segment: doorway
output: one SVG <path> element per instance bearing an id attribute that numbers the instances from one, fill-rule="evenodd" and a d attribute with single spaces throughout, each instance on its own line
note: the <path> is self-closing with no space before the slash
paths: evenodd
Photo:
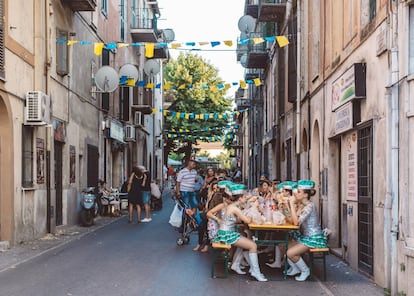
<path id="1" fill-rule="evenodd" d="M 55 207 L 56 221 L 56 226 L 62 225 L 63 223 L 63 213 L 62 190 L 62 169 L 63 161 L 62 157 L 63 143 L 55 141 L 54 144 L 54 153 L 55 167 L 54 165 L 55 173 L 55 179 L 56 201 Z"/>

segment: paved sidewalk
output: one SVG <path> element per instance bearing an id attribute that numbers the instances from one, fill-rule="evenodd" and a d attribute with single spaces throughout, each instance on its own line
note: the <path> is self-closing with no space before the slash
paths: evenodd
<path id="1" fill-rule="evenodd" d="M 98 216 L 95 220 L 95 224 L 90 227 L 83 227 L 79 225 L 63 226 L 58 226 L 56 230 L 56 234 L 47 234 L 43 237 L 39 239 L 22 243 L 22 244 L 14 246 L 4 251 L 0 251 L 0 272 L 17 265 L 23 263 L 52 249 L 76 239 L 80 239 L 84 235 L 92 232 L 104 226 L 116 221 L 123 217 L 104 217 Z"/>

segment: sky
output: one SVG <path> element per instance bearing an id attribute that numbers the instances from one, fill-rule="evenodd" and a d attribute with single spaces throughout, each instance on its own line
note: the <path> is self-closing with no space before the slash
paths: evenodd
<path id="1" fill-rule="evenodd" d="M 192 52 L 202 56 L 209 63 L 215 66 L 219 72 L 219 76 L 223 79 L 225 83 L 239 82 L 239 80 L 244 80 L 244 68 L 236 60 L 236 56 L 237 38 L 241 35 L 238 26 L 238 21 L 244 14 L 244 6 L 245 0 L 158 0 L 161 15 L 157 25 L 159 29 L 172 29 L 175 34 L 175 42 L 185 43 L 186 42 L 206 42 L 219 41 L 221 42 L 229 40 L 233 41 L 233 46 L 231 47 L 225 45 L 213 47 L 209 45 L 201 46 L 196 46 L 193 48 L 201 48 L 206 50 Z M 183 50 L 170 49 L 170 54 L 175 58 Z M 233 97 L 237 87 L 233 87 L 227 94 Z M 213 51 L 219 49 L 224 51 Z"/>

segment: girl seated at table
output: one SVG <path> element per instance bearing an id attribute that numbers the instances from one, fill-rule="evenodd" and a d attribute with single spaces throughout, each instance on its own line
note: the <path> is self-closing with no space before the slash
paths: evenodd
<path id="1" fill-rule="evenodd" d="M 314 203 L 310 199 L 316 192 L 314 188 L 315 184 L 312 180 L 300 180 L 297 184 L 297 190 L 292 198 L 289 199 L 289 206 L 291 215 L 292 223 L 300 226 L 300 231 L 295 231 L 294 240 L 289 244 L 287 252 L 288 261 L 290 268 L 286 274 L 292 276 L 300 273 L 300 275 L 294 278 L 298 281 L 304 281 L 310 276 L 310 270 L 302 258 L 301 255 L 307 252 L 311 248 L 327 248 L 327 238 L 319 224 L 317 209 Z M 296 211 L 296 203 L 298 203 L 298 208 Z"/>
<path id="2" fill-rule="evenodd" d="M 261 272 L 259 266 L 256 243 L 252 240 L 241 235 L 236 229 L 237 220 L 239 220 L 247 224 L 251 222 L 251 218 L 246 217 L 238 206 L 237 202 L 240 198 L 244 198 L 243 192 L 235 192 L 237 191 L 229 192 L 228 191 L 223 194 L 223 203 L 216 206 L 207 213 L 208 218 L 216 220 L 220 226 L 216 236 L 212 240 L 212 242 L 228 244 L 243 249 L 247 249 L 249 252 L 249 262 L 251 269 L 251 275 L 259 281 L 268 281 Z M 216 214 L 222 214 L 219 219 Z"/>

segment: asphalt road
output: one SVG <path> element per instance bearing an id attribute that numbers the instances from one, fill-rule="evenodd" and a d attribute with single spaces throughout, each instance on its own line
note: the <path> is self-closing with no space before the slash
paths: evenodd
<path id="1" fill-rule="evenodd" d="M 212 279 L 210 275 L 211 269 L 211 253 L 202 253 L 191 251 L 197 240 L 196 232 L 192 234 L 189 245 L 177 246 L 175 241 L 180 235 L 167 223 L 173 204 L 171 200 L 166 200 L 162 211 L 154 212 L 150 223 L 128 224 L 126 215 L 107 225 L 87 234 L 55 247 L 11 268 L 6 268 L 0 271 L 0 296 L 51 295 L 138 295 L 142 296 L 151 295 L 227 295 L 290 295 L 360 295 L 363 290 L 365 295 L 383 295 L 382 289 L 378 288 L 367 278 L 351 270 L 343 263 L 332 255 L 328 256 L 328 279 L 325 283 L 317 280 L 299 283 L 292 279 L 283 280 L 280 270 L 272 270 L 264 266 L 262 271 L 271 281 L 265 283 L 256 281 L 249 276 L 241 276 L 230 272 L 228 279 Z"/>

